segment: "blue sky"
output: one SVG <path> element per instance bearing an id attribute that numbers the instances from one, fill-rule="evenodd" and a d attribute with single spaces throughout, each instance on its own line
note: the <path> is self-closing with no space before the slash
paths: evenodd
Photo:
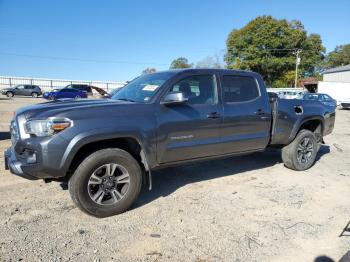
<path id="1" fill-rule="evenodd" d="M 105 0 L 95 1 L 62 0 L 58 1 L 38 0 L 0 0 L 0 75 L 26 76 L 73 79 L 104 80 L 124 81 L 136 77 L 145 67 L 154 67 L 158 70 L 168 69 L 169 65 L 174 58 L 185 55 L 193 63 L 215 54 L 222 55 L 228 33 L 234 28 L 240 28 L 258 15 L 271 15 L 277 18 L 296 19 L 301 20 L 308 32 L 320 34 L 328 52 L 333 50 L 336 45 L 350 43 L 350 0 L 316 1 L 288 1 L 266 0 L 242 1 L 186 0 L 109 1 Z"/>

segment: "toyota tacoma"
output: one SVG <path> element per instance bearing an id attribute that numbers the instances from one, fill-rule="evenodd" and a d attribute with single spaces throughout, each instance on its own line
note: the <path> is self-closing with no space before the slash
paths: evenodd
<path id="1" fill-rule="evenodd" d="M 22 108 L 16 111 L 10 127 L 12 146 L 5 151 L 5 168 L 24 178 L 68 182 L 68 188 L 73 202 L 84 212 L 97 217 L 105 217 L 121 213 L 127 210 L 137 198 L 143 184 L 151 189 L 152 183 L 151 171 L 173 165 L 181 165 L 187 162 L 204 160 L 262 151 L 269 147 L 281 148 L 282 160 L 287 168 L 300 171 L 308 169 L 314 164 L 317 153 L 324 136 L 332 132 L 335 120 L 335 109 L 331 110 L 318 101 L 278 99 L 276 95 L 268 93 L 262 78 L 259 74 L 252 72 L 217 69 L 184 69 L 146 74 L 134 79 L 115 94 L 111 99 L 103 100 L 52 101 Z"/>

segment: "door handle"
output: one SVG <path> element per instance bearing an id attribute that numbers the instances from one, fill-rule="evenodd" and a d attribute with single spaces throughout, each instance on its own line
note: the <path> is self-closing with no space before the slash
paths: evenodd
<path id="1" fill-rule="evenodd" d="M 258 109 L 256 112 L 253 112 L 257 115 L 264 115 L 265 113 L 265 111 L 264 113 L 262 109 Z"/>
<path id="2" fill-rule="evenodd" d="M 259 116 L 260 116 L 261 119 L 268 119 L 270 118 L 269 114 L 264 112 L 262 109 L 259 109 L 255 112 L 254 113 Z"/>
<path id="3" fill-rule="evenodd" d="M 207 113 L 207 118 L 212 119 L 216 119 L 220 117 L 220 114 L 217 112 L 212 112 L 208 114 Z"/>

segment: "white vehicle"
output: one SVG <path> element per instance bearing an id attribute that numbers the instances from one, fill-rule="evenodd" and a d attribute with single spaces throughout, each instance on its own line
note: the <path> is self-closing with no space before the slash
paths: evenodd
<path id="1" fill-rule="evenodd" d="M 327 94 L 329 95 L 333 98 L 337 100 L 337 105 L 342 107 L 345 108 L 350 108 L 350 83 L 342 82 L 331 82 L 322 81 L 318 82 L 318 92 Z"/>
<path id="2" fill-rule="evenodd" d="M 304 94 L 308 93 L 308 91 L 302 88 L 268 88 L 268 92 L 273 92 L 277 94 L 279 98 L 286 99 L 300 99 L 302 98 Z"/>
<path id="3" fill-rule="evenodd" d="M 337 101 L 339 102 L 337 103 L 341 108 L 345 108 L 350 109 L 350 97 L 348 97 L 348 98 L 341 101 Z"/>

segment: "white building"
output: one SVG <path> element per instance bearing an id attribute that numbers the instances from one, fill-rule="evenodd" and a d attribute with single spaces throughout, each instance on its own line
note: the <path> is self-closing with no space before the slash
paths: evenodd
<path id="1" fill-rule="evenodd" d="M 350 65 L 345 65 L 347 66 L 343 66 L 330 69 L 326 70 L 323 74 L 323 81 L 326 82 L 335 82 L 346 83 L 350 83 Z"/>
<path id="2" fill-rule="evenodd" d="M 323 74 L 323 81 L 318 82 L 318 93 L 324 93 L 328 94 L 338 101 L 338 105 L 342 101 L 350 101 L 350 65 L 343 66 L 334 68 L 326 70 Z"/>

